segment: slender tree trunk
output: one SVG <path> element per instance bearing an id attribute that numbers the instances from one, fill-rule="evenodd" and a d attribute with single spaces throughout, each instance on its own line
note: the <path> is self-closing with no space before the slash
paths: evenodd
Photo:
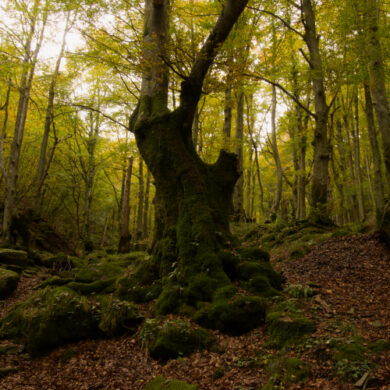
<path id="1" fill-rule="evenodd" d="M 271 219 L 275 221 L 280 204 L 282 194 L 283 176 L 283 172 L 281 164 L 280 157 L 277 144 L 276 129 L 276 107 L 277 103 L 276 96 L 276 88 L 273 84 L 272 89 L 271 123 L 272 129 L 272 133 L 271 137 L 272 143 L 272 150 L 275 163 L 276 167 L 277 181 L 277 185 L 275 197 L 274 202 L 272 206 L 271 213 Z"/>
<path id="2" fill-rule="evenodd" d="M 232 118 L 231 95 L 232 89 L 230 85 L 225 89 L 225 101 L 224 114 L 223 135 L 223 142 L 224 148 L 227 152 L 228 151 L 230 150 L 231 128 Z"/>
<path id="3" fill-rule="evenodd" d="M 358 205 L 357 188 L 355 172 L 355 166 L 353 156 L 353 149 L 351 143 L 351 132 L 349 118 L 346 112 L 343 116 L 345 130 L 347 149 L 346 151 L 347 155 L 349 168 L 350 178 L 349 193 L 352 200 L 350 211 L 352 218 L 355 223 L 359 221 Z"/>
<path id="4" fill-rule="evenodd" d="M 35 192 L 33 208 L 37 209 L 41 204 L 42 192 L 42 188 L 46 177 L 45 173 L 47 164 L 47 151 L 50 131 L 53 119 L 53 113 L 55 90 L 62 60 L 64 55 L 67 34 L 69 31 L 69 26 L 70 12 L 68 12 L 65 29 L 63 34 L 61 47 L 52 76 L 49 88 L 48 101 L 46 109 L 45 118 L 44 131 L 42 139 L 36 176 L 34 182 Z"/>
<path id="5" fill-rule="evenodd" d="M 143 230 L 142 228 L 143 234 L 143 238 L 149 237 L 148 236 L 148 232 L 150 225 L 148 224 L 149 210 L 149 206 L 150 186 L 150 172 L 151 171 L 147 170 L 147 177 L 146 181 L 145 198 L 144 208 L 143 223 Z"/>
<path id="6" fill-rule="evenodd" d="M 238 157 L 238 166 L 241 173 L 243 172 L 243 144 L 244 122 L 244 94 L 241 90 L 238 94 L 237 104 L 236 127 L 236 153 Z M 239 221 L 245 221 L 244 202 L 244 178 L 242 173 L 237 181 L 234 191 L 234 196 L 233 200 L 234 208 L 234 220 Z"/>
<path id="7" fill-rule="evenodd" d="M 121 206 L 120 231 L 120 235 L 118 249 L 118 253 L 126 253 L 130 251 L 131 236 L 129 231 L 130 213 L 130 197 L 131 181 L 133 162 L 133 158 L 131 155 L 128 160 L 128 165 L 126 170 L 125 183 L 123 190 L 122 201 Z"/>
<path id="8" fill-rule="evenodd" d="M 358 94 L 356 90 L 356 95 L 354 100 L 355 116 L 355 125 L 353 133 L 353 143 L 355 166 L 355 173 L 356 179 L 358 200 L 359 212 L 359 217 L 360 221 L 365 221 L 364 197 L 363 195 L 362 178 L 360 160 L 360 139 L 359 141 L 360 134 L 359 123 Z"/>
<path id="9" fill-rule="evenodd" d="M 378 143 L 377 134 L 375 126 L 373 109 L 370 89 L 368 83 L 364 83 L 365 103 L 365 113 L 366 117 L 368 134 L 370 142 L 371 149 L 374 168 L 375 207 L 376 213 L 376 219 L 378 224 L 383 214 L 384 206 L 384 195 L 383 180 L 381 166 L 382 166 L 381 155 Z"/>
<path id="10" fill-rule="evenodd" d="M 144 188 L 143 167 L 143 162 L 142 158 L 140 158 L 139 165 L 139 185 L 138 200 L 137 217 L 136 232 L 136 236 L 137 240 L 143 239 L 142 235 L 143 229 L 143 217 L 144 195 Z"/>
<path id="11" fill-rule="evenodd" d="M 91 210 L 93 198 L 93 189 L 96 171 L 96 163 L 95 152 L 100 129 L 100 120 L 98 114 L 94 120 L 92 112 L 90 114 L 90 128 L 87 141 L 88 163 L 85 173 L 84 181 L 85 183 L 83 216 L 83 237 L 84 251 L 88 253 L 93 250 L 93 245 L 91 237 Z"/>
<path id="12" fill-rule="evenodd" d="M 11 79 L 9 79 L 9 81 L 6 94 L 6 99 L 3 107 L 4 113 L 4 117 L 1 135 L 0 138 L 0 168 L 2 176 L 1 181 L 6 175 L 6 167 L 4 155 L 4 144 L 6 137 L 7 126 L 8 122 L 9 108 L 9 104 L 11 88 Z"/>
<path id="13" fill-rule="evenodd" d="M 253 95 L 251 95 L 249 99 L 246 100 L 247 104 L 247 125 L 253 151 L 254 151 L 254 157 L 256 169 L 256 176 L 259 187 L 259 198 L 260 214 L 263 218 L 265 216 L 264 203 L 264 192 L 261 177 L 259 160 L 258 155 L 257 145 L 253 136 L 254 116 L 252 111 L 253 101 Z"/>
<path id="14" fill-rule="evenodd" d="M 10 229 L 13 218 L 16 212 L 17 183 L 19 163 L 29 102 L 31 89 L 34 76 L 37 59 L 42 42 L 47 18 L 47 9 L 45 9 L 43 17 L 42 26 L 35 49 L 32 51 L 31 47 L 36 28 L 38 9 L 40 1 L 35 0 L 34 3 L 29 33 L 24 46 L 25 50 L 25 56 L 23 62 L 23 68 L 19 90 L 19 99 L 15 123 L 15 127 L 13 139 L 11 146 L 10 158 L 6 178 L 6 190 L 4 206 L 3 225 L 3 235 L 6 240 L 10 240 Z"/>
<path id="15" fill-rule="evenodd" d="M 303 23 L 305 31 L 304 38 L 309 50 L 309 57 L 314 97 L 316 119 L 315 124 L 315 131 L 313 144 L 314 150 L 314 157 L 312 181 L 311 192 L 311 202 L 310 217 L 320 222 L 328 222 L 327 209 L 327 189 L 329 177 L 328 167 L 329 157 L 329 149 L 327 131 L 329 106 L 327 106 L 326 99 L 322 61 L 319 46 L 319 37 L 316 32 L 316 22 L 312 2 L 311 0 L 302 0 L 302 7 Z"/>

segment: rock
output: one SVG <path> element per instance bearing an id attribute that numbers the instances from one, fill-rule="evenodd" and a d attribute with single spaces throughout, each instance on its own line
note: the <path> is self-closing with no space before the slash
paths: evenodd
<path id="1" fill-rule="evenodd" d="M 0 264 L 11 265 L 17 266 L 23 268 L 27 265 L 27 264 L 28 259 L 27 252 L 22 250 L 6 249 L 0 249 Z"/>
<path id="2" fill-rule="evenodd" d="M 0 299 L 3 299 L 10 295 L 17 287 L 19 280 L 19 274 L 13 271 L 0 268 Z"/>

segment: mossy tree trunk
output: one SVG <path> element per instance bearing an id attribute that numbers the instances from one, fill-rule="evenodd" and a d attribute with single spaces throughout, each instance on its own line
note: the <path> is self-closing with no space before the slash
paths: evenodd
<path id="1" fill-rule="evenodd" d="M 211 276 L 217 283 L 226 284 L 230 281 L 224 272 L 218 254 L 221 249 L 231 245 L 231 236 L 229 230 L 228 215 L 232 208 L 232 199 L 233 189 L 239 175 L 236 155 L 222 151 L 215 164 L 209 165 L 203 162 L 195 151 L 192 135 L 192 122 L 201 93 L 203 81 L 221 45 L 227 37 L 232 27 L 245 7 L 248 0 L 227 0 L 213 30 L 196 58 L 190 73 L 181 86 L 180 105 L 173 111 L 167 110 L 168 82 L 168 70 L 163 59 L 166 55 L 168 16 L 168 0 L 147 0 L 145 5 L 144 62 L 145 66 L 142 85 L 140 102 L 133 116 L 137 144 L 142 156 L 154 178 L 156 193 L 155 207 L 157 215 L 153 251 L 153 260 L 158 264 L 163 286 L 174 284 L 181 286 L 187 285 L 194 276 L 201 273 Z"/>

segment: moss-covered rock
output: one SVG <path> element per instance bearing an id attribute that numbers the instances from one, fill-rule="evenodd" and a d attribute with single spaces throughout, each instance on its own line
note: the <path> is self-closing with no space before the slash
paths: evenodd
<path id="1" fill-rule="evenodd" d="M 140 336 L 142 343 L 148 350 L 151 357 L 158 360 L 165 361 L 176 358 L 180 356 L 187 356 L 197 350 L 209 349 L 215 342 L 214 338 L 206 331 L 202 329 L 194 329 L 189 322 L 178 320 L 174 321 L 170 320 L 163 322 L 155 319 L 146 321 L 141 331 Z"/>
<path id="2" fill-rule="evenodd" d="M 309 320 L 303 316 L 298 314 L 274 311 L 267 314 L 266 319 L 266 324 L 268 327 L 268 333 L 270 337 L 269 344 L 274 347 L 280 347 L 299 343 L 305 335 L 313 333 L 315 331 L 316 327 L 315 323 Z"/>
<path id="3" fill-rule="evenodd" d="M 239 265 L 238 270 L 240 276 L 240 280 L 247 281 L 256 277 L 259 276 L 266 278 L 269 282 L 272 287 L 277 290 L 281 290 L 284 279 L 280 274 L 273 270 L 272 266 L 268 263 L 264 262 L 260 262 L 248 261 L 249 262 L 244 262 Z"/>
<path id="4" fill-rule="evenodd" d="M 163 377 L 156 377 L 147 384 L 146 385 L 143 390 L 196 390 L 199 388 L 195 385 L 188 384 L 182 381 L 165 379 Z"/>
<path id="5" fill-rule="evenodd" d="M 74 266 L 73 262 L 71 257 L 62 253 L 58 253 L 58 254 L 47 257 L 42 259 L 42 265 L 50 269 L 57 270 L 69 270 L 73 268 Z"/>
<path id="6" fill-rule="evenodd" d="M 103 296 L 97 299 L 101 305 L 99 328 L 104 334 L 110 337 L 126 332 L 134 332 L 138 324 L 142 322 L 143 317 L 139 315 L 138 311 L 135 305 L 125 301 L 121 301 L 110 296 Z"/>
<path id="7" fill-rule="evenodd" d="M 85 283 L 72 281 L 67 284 L 67 287 L 81 294 L 86 295 L 102 293 L 110 293 L 115 290 L 115 286 L 116 278 L 111 278 L 109 279 L 101 280 L 97 280 L 89 283 Z"/>
<path id="8" fill-rule="evenodd" d="M 171 313 L 177 313 L 179 310 L 183 302 L 181 288 L 176 285 L 168 285 L 164 287 L 164 288 L 158 298 L 155 305 L 155 311 L 157 315 L 163 315 Z"/>
<path id="9" fill-rule="evenodd" d="M 16 340 L 23 343 L 28 351 L 34 354 L 51 347 L 59 345 L 65 342 L 86 338 L 93 336 L 97 332 L 99 315 L 98 311 L 88 302 L 86 298 L 65 287 L 47 288 L 37 291 L 25 302 L 15 305 L 9 314 L 1 321 L 0 332 L 2 335 Z"/>
<path id="10" fill-rule="evenodd" d="M 86 265 L 77 269 L 75 275 L 75 281 L 82 283 L 91 283 L 100 280 L 107 280 L 119 277 L 124 273 L 124 269 L 118 265 L 114 263 L 110 263 L 105 261 L 101 261 L 101 262 L 89 264 Z"/>
<path id="11" fill-rule="evenodd" d="M 19 274 L 13 271 L 1 268 L 0 269 L 0 299 L 3 299 L 10 295 L 17 287 L 19 280 Z"/>
<path id="12" fill-rule="evenodd" d="M 218 329 L 225 333 L 233 335 L 240 335 L 247 332 L 256 327 L 264 323 L 266 309 L 267 305 L 265 301 L 258 297 L 238 295 L 229 300 L 222 299 L 211 303 L 204 303 L 198 311 L 194 315 L 194 320 L 202 326 L 213 329 Z"/>
<path id="13" fill-rule="evenodd" d="M 28 259 L 27 252 L 22 250 L 18 250 L 5 248 L 6 249 L 0 249 L 0 264 L 10 265 L 14 265 L 19 267 L 24 268 L 27 264 Z"/>

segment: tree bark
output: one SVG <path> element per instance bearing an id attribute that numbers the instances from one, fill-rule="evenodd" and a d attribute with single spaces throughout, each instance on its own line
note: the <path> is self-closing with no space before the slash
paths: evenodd
<path id="1" fill-rule="evenodd" d="M 150 186 L 150 172 L 148 169 L 147 174 L 146 182 L 145 197 L 144 211 L 143 218 L 143 230 L 142 228 L 144 238 L 148 237 L 148 233 L 149 229 L 150 226 L 148 222 L 149 212 L 149 206 Z"/>
<path id="2" fill-rule="evenodd" d="M 3 236 L 7 242 L 10 240 L 10 229 L 13 218 L 16 212 L 17 183 L 19 163 L 29 102 L 31 89 L 34 76 L 37 59 L 41 47 L 47 19 L 47 11 L 46 7 L 43 15 L 42 26 L 35 49 L 32 51 L 32 43 L 35 33 L 40 0 L 35 0 L 32 13 L 30 28 L 24 47 L 25 51 L 23 62 L 23 68 L 19 90 L 19 99 L 15 123 L 15 127 L 13 139 L 11 146 L 10 157 L 6 178 L 6 191 L 4 204 L 3 227 Z"/>
<path id="3" fill-rule="evenodd" d="M 312 178 L 311 193 L 310 218 L 320 222 L 330 222 L 327 213 L 327 200 L 329 173 L 328 169 L 329 155 L 329 147 L 327 134 L 328 116 L 329 108 L 326 101 L 326 96 L 324 84 L 324 78 L 322 60 L 319 47 L 319 37 L 316 32 L 316 22 L 312 2 L 311 0 L 302 0 L 302 9 L 303 23 L 305 31 L 304 38 L 309 51 L 309 56 L 314 97 L 316 121 L 315 122 L 315 131 L 313 143 L 314 151 L 313 173 Z"/>
<path id="4" fill-rule="evenodd" d="M 36 176 L 34 182 L 35 192 L 33 208 L 37 209 L 41 206 L 42 192 L 42 188 L 46 177 L 45 173 L 47 164 L 47 151 L 50 131 L 53 120 L 53 114 L 55 91 L 60 68 L 64 54 L 67 34 L 69 31 L 70 12 L 68 12 L 65 29 L 63 34 L 61 48 L 56 62 L 54 71 L 52 75 L 49 88 L 48 101 L 46 109 L 45 118 L 44 131 L 42 139 Z"/>
<path id="5" fill-rule="evenodd" d="M 159 274 L 162 278 L 163 291 L 156 303 L 156 312 L 163 313 L 179 309 L 177 304 L 170 306 L 167 302 L 167 297 L 173 294 L 180 299 L 178 290 L 173 286 L 187 287 L 197 274 L 202 274 L 214 281 L 214 289 L 230 282 L 223 270 L 218 254 L 220 250 L 231 245 L 228 214 L 232 209 L 232 197 L 233 189 L 239 175 L 237 157 L 222 150 L 217 161 L 211 165 L 204 163 L 196 153 L 192 138 L 192 123 L 196 108 L 200 98 L 204 79 L 221 45 L 225 40 L 234 24 L 246 5 L 247 0 L 227 0 L 213 29 L 196 58 L 188 77 L 181 85 L 180 105 L 173 111 L 167 110 L 167 90 L 168 70 L 162 58 L 166 56 L 167 22 L 168 0 L 147 0 L 145 16 L 144 55 L 145 68 L 142 82 L 140 103 L 135 113 L 135 134 L 138 147 L 142 156 L 154 178 L 156 193 L 155 205 L 156 209 L 155 243 L 153 249 L 153 262 L 158 265 Z"/>
<path id="6" fill-rule="evenodd" d="M 143 239 L 142 235 L 143 227 L 143 218 L 144 196 L 144 188 L 143 167 L 143 162 L 142 158 L 140 158 L 139 165 L 139 174 L 138 178 L 139 182 L 138 201 L 137 212 L 136 235 L 137 240 Z"/>
<path id="7" fill-rule="evenodd" d="M 383 60 L 382 50 L 378 35 L 377 7 L 376 0 L 366 0 L 365 21 L 367 44 L 367 53 L 369 60 L 370 85 L 378 126 L 382 136 L 384 163 L 385 163 L 387 184 L 388 193 L 390 193 L 390 109 L 386 93 L 386 81 Z"/>
<path id="8" fill-rule="evenodd" d="M 238 179 L 234 189 L 234 195 L 233 199 L 234 209 L 234 217 L 233 217 L 235 221 L 245 221 L 244 200 L 244 178 L 242 173 L 243 171 L 243 144 L 244 122 L 244 93 L 241 91 L 239 91 L 237 101 L 236 124 L 236 147 L 235 151 L 238 158 L 238 168 L 241 173 Z"/>
<path id="9" fill-rule="evenodd" d="M 360 143 L 359 139 L 360 135 L 359 122 L 358 94 L 356 90 L 356 95 L 354 99 L 355 119 L 355 124 L 353 134 L 353 147 L 354 151 L 355 171 L 356 180 L 359 211 L 359 217 L 360 221 L 364 221 L 365 219 L 364 198 L 363 194 L 362 179 L 360 157 Z"/>
<path id="10" fill-rule="evenodd" d="M 382 164 L 381 155 L 378 143 L 377 134 L 375 126 L 373 109 L 370 89 L 368 83 L 364 83 L 365 103 L 365 111 L 367 126 L 368 134 L 370 143 L 373 162 L 374 168 L 374 186 L 376 218 L 377 225 L 380 220 L 383 214 L 384 208 L 384 193 L 382 172 L 381 168 Z"/>
<path id="11" fill-rule="evenodd" d="M 131 181 L 133 162 L 133 158 L 131 155 L 128 160 L 128 165 L 126 171 L 125 186 L 124 184 L 121 206 L 120 231 L 120 237 L 118 247 L 118 253 L 126 253 L 130 251 L 131 235 L 129 230 L 130 214 L 130 197 Z"/>

